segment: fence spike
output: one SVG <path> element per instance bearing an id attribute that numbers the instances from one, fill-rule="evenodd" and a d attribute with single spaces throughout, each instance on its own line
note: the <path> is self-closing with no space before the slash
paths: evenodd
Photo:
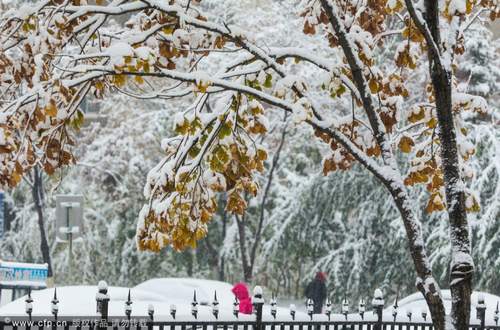
<path id="1" fill-rule="evenodd" d="M 494 318 L 495 324 L 498 325 L 499 315 L 500 311 L 499 310 L 499 303 L 497 300 L 497 302 Z"/>
<path id="2" fill-rule="evenodd" d="M 25 307 L 27 315 L 28 314 L 30 318 L 31 321 L 31 316 L 33 309 L 33 301 L 34 301 L 31 296 L 31 289 L 28 289 L 28 295 L 25 301 L 26 305 Z"/>
<path id="3" fill-rule="evenodd" d="M 217 294 L 215 289 L 214 295 L 214 299 L 212 303 L 212 312 L 216 319 L 218 319 L 219 309 L 218 304 L 219 306 L 219 302 L 217 300 Z"/>
<path id="4" fill-rule="evenodd" d="M 235 299 L 233 303 L 233 315 L 237 318 L 238 318 L 239 312 L 239 301 L 237 297 L 235 295 Z"/>
<path id="5" fill-rule="evenodd" d="M 57 298 L 57 289 L 55 286 L 54 291 L 54 293 L 53 298 L 51 302 L 51 311 L 55 318 L 57 319 L 58 309 L 58 305 L 59 301 Z"/>
<path id="6" fill-rule="evenodd" d="M 327 296 L 326 304 L 325 313 L 327 316 L 329 321 L 330 321 L 331 315 L 332 305 L 330 300 Z"/>
<path id="7" fill-rule="evenodd" d="M 427 315 L 427 309 L 426 307 L 422 307 L 421 314 L 421 315 L 424 320 L 425 321 L 426 321 Z"/>
<path id="8" fill-rule="evenodd" d="M 311 320 L 312 320 L 314 311 L 314 304 L 313 300 L 309 298 L 307 301 L 307 312 Z"/>
<path id="9" fill-rule="evenodd" d="M 407 312 L 407 316 L 410 322 L 411 322 L 412 314 L 413 314 L 411 309 L 408 309 Z"/>
<path id="10" fill-rule="evenodd" d="M 349 310 L 349 301 L 347 299 L 345 294 L 344 293 L 344 298 L 342 302 L 342 305 L 341 310 L 343 315 L 344 315 L 346 319 L 346 321 L 348 316 Z"/>
<path id="11" fill-rule="evenodd" d="M 171 304 L 170 307 L 170 314 L 175 321 L 176 313 L 176 306 L 175 304 Z"/>
<path id="12" fill-rule="evenodd" d="M 277 302 L 276 297 L 274 291 L 272 294 L 271 302 L 270 300 L 271 311 L 271 315 L 272 315 L 274 319 L 276 319 L 277 311 Z"/>
<path id="13" fill-rule="evenodd" d="M 362 297 L 358 305 L 358 311 L 360 315 L 362 320 L 364 320 L 364 314 L 366 310 L 366 303 L 364 299 Z"/>
<path id="14" fill-rule="evenodd" d="M 131 315 L 132 309 L 131 304 L 132 306 L 131 295 L 131 291 L 129 288 L 128 293 L 127 301 L 125 303 L 125 314 L 129 320 Z"/>
<path id="15" fill-rule="evenodd" d="M 198 303 L 196 299 L 196 290 L 194 290 L 193 299 L 192 304 L 191 302 L 192 307 L 191 308 L 191 312 L 194 318 L 197 319 L 197 314 L 198 310 L 197 307 Z"/>
<path id="16" fill-rule="evenodd" d="M 150 318 L 151 321 L 155 320 L 154 319 L 154 306 L 153 304 L 149 304 L 148 307 L 148 314 Z"/>
<path id="17" fill-rule="evenodd" d="M 292 317 L 292 320 L 295 320 L 296 308 L 295 304 L 290 304 L 289 308 L 291 317 Z"/>
<path id="18" fill-rule="evenodd" d="M 399 287 L 397 293 L 397 294 L 395 302 L 393 306 L 392 317 L 393 315 L 393 320 L 395 323 L 396 319 L 398 312 L 398 307 L 399 291 Z"/>

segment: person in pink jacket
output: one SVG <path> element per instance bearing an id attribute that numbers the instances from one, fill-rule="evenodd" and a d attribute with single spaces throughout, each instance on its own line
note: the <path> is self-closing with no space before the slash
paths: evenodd
<path id="1" fill-rule="evenodd" d="M 252 300 L 249 294 L 248 288 L 247 287 L 245 283 L 239 283 L 235 284 L 232 290 L 239 302 L 239 312 L 243 314 L 251 314 L 253 309 Z"/>

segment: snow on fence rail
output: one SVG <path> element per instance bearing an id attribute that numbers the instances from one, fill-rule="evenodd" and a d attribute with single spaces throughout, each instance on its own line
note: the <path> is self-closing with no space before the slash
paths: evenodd
<path id="1" fill-rule="evenodd" d="M 11 316 L 0 315 L 0 330 L 9 329 L 116 329 L 129 329 L 208 330 L 315 330 L 433 330 L 432 321 L 426 310 L 422 310 L 419 321 L 412 320 L 412 312 L 400 313 L 397 299 L 389 312 L 384 310 L 384 298 L 382 292 L 377 289 L 371 304 L 373 309 L 371 312 L 367 311 L 364 299 L 359 302 L 357 313 L 349 313 L 349 301 L 344 296 L 340 313 L 332 313 L 332 303 L 327 298 L 324 314 L 313 314 L 313 301 L 309 299 L 306 304 L 307 308 L 307 317 L 297 315 L 296 307 L 292 304 L 284 315 L 278 315 L 277 300 L 274 294 L 266 307 L 261 286 L 255 286 L 253 293 L 253 315 L 248 315 L 239 313 L 239 303 L 237 299 L 232 303 L 233 307 L 231 313 L 221 313 L 216 291 L 211 305 L 208 313 L 201 313 L 195 290 L 188 315 L 178 315 L 176 304 L 169 305 L 168 312 L 162 305 L 159 315 L 155 314 L 155 306 L 150 303 L 141 318 L 137 312 L 132 318 L 133 300 L 129 289 L 127 300 L 123 304 L 123 314 L 119 316 L 109 312 L 110 299 L 107 283 L 100 281 L 96 295 L 96 314 L 90 317 L 59 315 L 59 301 L 55 287 L 52 300 L 47 302 L 35 302 L 50 304 L 51 315 L 33 315 L 34 301 L 29 290 L 25 303 L 25 315 Z M 500 330 L 499 322 L 499 307 L 497 303 L 493 318 L 494 324 L 485 324 L 486 307 L 483 296 L 479 296 L 476 308 L 476 318 L 471 314 L 470 330 Z"/>

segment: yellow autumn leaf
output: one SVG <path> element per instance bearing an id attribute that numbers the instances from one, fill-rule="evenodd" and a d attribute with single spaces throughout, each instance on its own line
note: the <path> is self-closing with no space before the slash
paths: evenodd
<path id="1" fill-rule="evenodd" d="M 104 88 L 104 84 L 103 82 L 99 80 L 100 81 L 96 81 L 94 84 L 94 86 L 97 90 L 102 91 Z"/>
<path id="2" fill-rule="evenodd" d="M 55 117 L 57 114 L 57 109 L 55 101 L 52 98 L 49 103 L 45 108 L 45 114 L 50 117 Z"/>
<path id="3" fill-rule="evenodd" d="M 379 90 L 379 85 L 377 81 L 373 78 L 369 80 L 369 87 L 372 94 L 376 94 Z"/>
<path id="4" fill-rule="evenodd" d="M 115 75 L 113 79 L 113 83 L 118 87 L 123 87 L 125 85 L 126 81 L 126 76 L 121 74 L 119 75 Z"/>
<path id="5" fill-rule="evenodd" d="M 197 90 L 202 93 L 206 93 L 208 88 L 211 84 L 211 82 L 200 81 L 200 82 L 196 84 Z"/>
<path id="6" fill-rule="evenodd" d="M 412 111 L 410 115 L 408 117 L 408 121 L 412 123 L 415 123 L 425 118 L 425 110 L 423 107 L 419 107 L 418 109 Z"/>
<path id="7" fill-rule="evenodd" d="M 167 35 L 169 35 L 173 34 L 174 30 L 174 27 L 172 26 L 166 26 L 168 27 L 164 27 L 162 30 L 163 33 Z"/>
<path id="8" fill-rule="evenodd" d="M 398 145 L 400 150 L 405 153 L 410 153 L 414 144 L 414 140 L 407 136 L 403 136 L 400 140 Z"/>
<path id="9" fill-rule="evenodd" d="M 135 76 L 135 81 L 139 84 L 143 84 L 144 82 L 144 78 L 143 80 L 142 76 L 138 75 Z"/>

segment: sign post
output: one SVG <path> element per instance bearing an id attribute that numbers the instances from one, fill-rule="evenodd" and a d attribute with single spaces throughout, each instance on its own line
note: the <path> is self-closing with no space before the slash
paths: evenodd
<path id="1" fill-rule="evenodd" d="M 2 238 L 4 234 L 5 226 L 4 201 L 4 192 L 0 191 L 0 238 Z"/>
<path id="2" fill-rule="evenodd" d="M 71 272 L 72 258 L 73 242 L 81 239 L 83 228 L 83 196 L 79 195 L 58 195 L 56 198 L 56 228 L 57 226 L 56 238 L 57 242 L 68 243 L 68 263 Z"/>

